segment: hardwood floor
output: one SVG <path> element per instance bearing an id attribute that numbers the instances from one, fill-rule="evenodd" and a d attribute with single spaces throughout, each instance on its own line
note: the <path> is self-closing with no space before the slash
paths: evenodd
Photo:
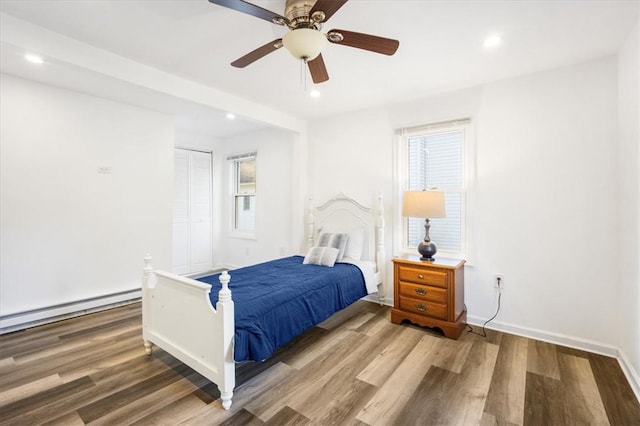
<path id="1" fill-rule="evenodd" d="M 239 364 L 232 410 L 223 411 L 216 386 L 157 347 L 151 357 L 145 356 L 141 336 L 140 303 L 0 336 L 0 425 L 58 424 L 153 425 L 197 424 L 216 425 L 495 425 L 580 425 L 585 424 L 640 425 L 640 406 L 615 359 L 489 330 L 486 338 L 466 332 L 456 341 L 444 338 L 437 331 L 389 323 L 389 310 L 367 302 L 359 302 L 302 335 L 266 362 Z"/>

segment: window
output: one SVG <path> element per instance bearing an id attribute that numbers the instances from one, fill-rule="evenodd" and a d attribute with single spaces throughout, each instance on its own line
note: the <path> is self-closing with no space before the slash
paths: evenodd
<path id="1" fill-rule="evenodd" d="M 233 215 L 233 230 L 246 233 L 252 233 L 255 229 L 256 195 L 256 153 L 247 154 L 227 158 L 232 162 L 233 176 Z"/>
<path id="2" fill-rule="evenodd" d="M 430 238 L 437 246 L 439 253 L 451 256 L 464 257 L 466 252 L 465 183 L 465 138 L 467 134 L 468 120 L 451 123 L 402 130 L 402 143 L 401 168 L 404 174 L 401 184 L 401 192 L 408 190 L 438 189 L 445 192 L 446 218 L 431 218 Z M 424 219 L 414 218 L 403 218 L 403 250 L 413 252 L 424 237 Z"/>

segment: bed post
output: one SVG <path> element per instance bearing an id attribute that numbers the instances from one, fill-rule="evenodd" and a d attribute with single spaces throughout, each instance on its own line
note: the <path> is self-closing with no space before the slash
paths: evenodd
<path id="1" fill-rule="evenodd" d="M 308 249 L 314 246 L 314 235 L 315 231 L 314 226 L 313 201 L 312 197 L 308 197 L 308 218 L 307 222 L 308 232 L 308 245 L 307 249 Z"/>
<path id="2" fill-rule="evenodd" d="M 381 192 L 378 195 L 378 200 L 376 222 L 376 258 L 377 268 L 381 278 L 381 282 L 378 286 L 378 292 L 379 302 L 381 306 L 384 304 L 385 298 L 384 289 L 385 267 L 384 237 L 384 230 L 385 224 L 384 215 L 383 196 Z"/>
<path id="3" fill-rule="evenodd" d="M 222 383 L 218 383 L 221 396 L 222 405 L 225 410 L 230 410 L 232 402 L 233 390 L 235 386 L 235 364 L 233 352 L 234 344 L 235 325 L 234 318 L 234 303 L 231 297 L 231 291 L 228 286 L 228 284 L 231 278 L 227 271 L 223 271 L 219 278 L 222 287 L 218 295 L 218 301 L 216 305 L 216 311 L 223 317 L 222 321 L 223 327 L 223 346 L 224 350 L 222 362 Z"/>
<path id="4" fill-rule="evenodd" d="M 149 302 L 150 282 L 149 282 L 153 269 L 151 265 L 152 256 L 150 254 L 146 254 L 144 258 L 144 263 L 142 289 L 143 294 L 142 301 L 142 305 L 143 337 L 146 356 L 150 356 L 152 352 L 152 343 L 147 339 L 145 322 L 149 320 L 150 310 Z"/>

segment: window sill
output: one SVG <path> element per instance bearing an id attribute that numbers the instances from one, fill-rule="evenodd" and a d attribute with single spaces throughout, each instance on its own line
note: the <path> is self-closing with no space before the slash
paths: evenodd
<path id="1" fill-rule="evenodd" d="M 229 233 L 229 237 L 232 238 L 257 241 L 257 239 L 254 232 L 246 232 L 232 231 Z"/>

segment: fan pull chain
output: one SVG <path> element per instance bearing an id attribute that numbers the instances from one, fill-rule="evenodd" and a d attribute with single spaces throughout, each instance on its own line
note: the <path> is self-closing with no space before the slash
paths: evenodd
<path id="1" fill-rule="evenodd" d="M 308 91 L 307 90 L 307 75 L 306 70 L 307 60 L 304 58 L 301 59 L 300 74 L 300 81 L 304 88 L 304 92 Z"/>

